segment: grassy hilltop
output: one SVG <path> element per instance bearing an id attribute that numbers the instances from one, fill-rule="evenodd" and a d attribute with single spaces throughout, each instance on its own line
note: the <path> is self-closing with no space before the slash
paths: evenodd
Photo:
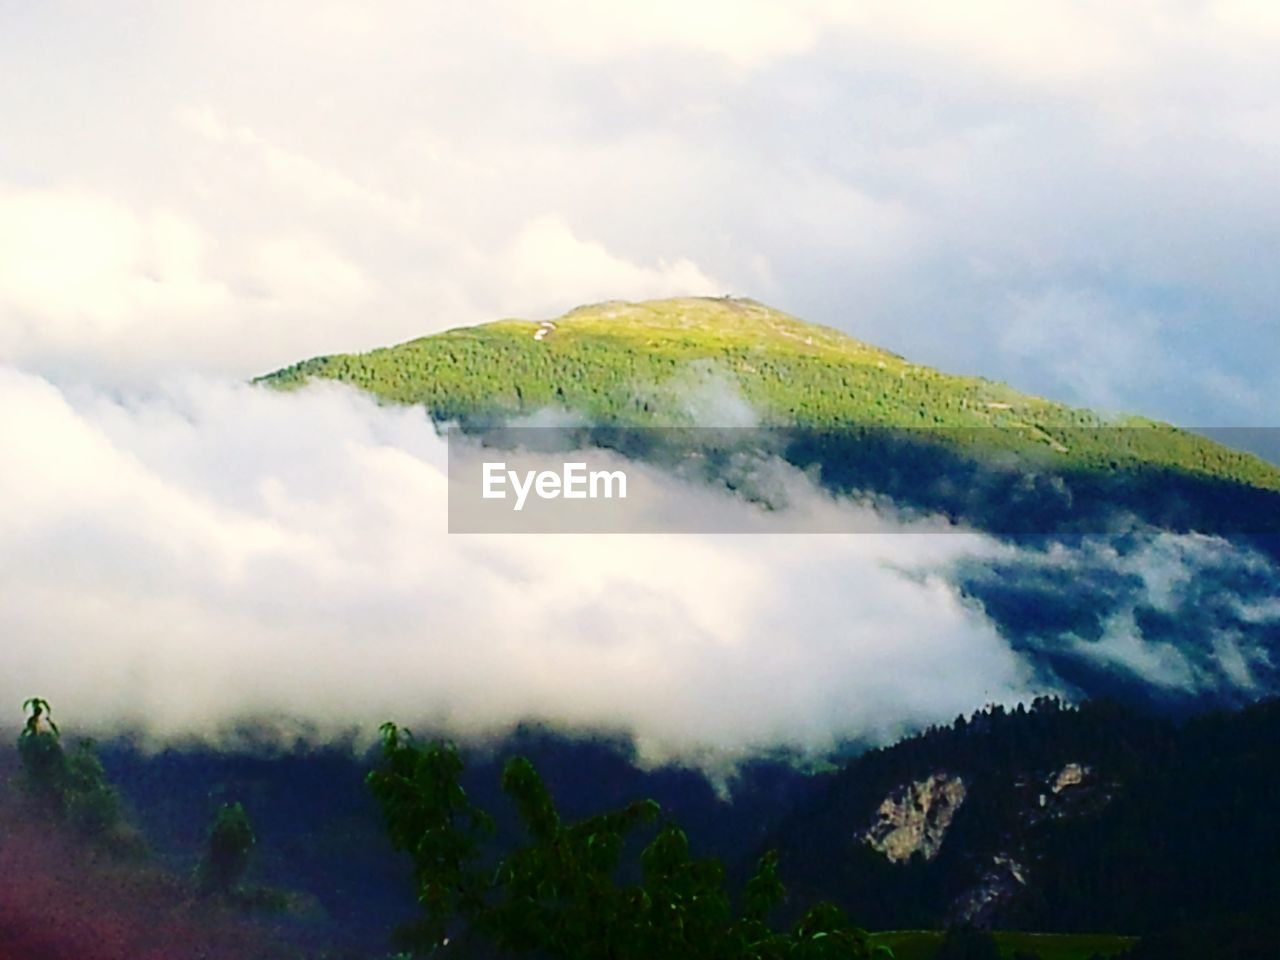
<path id="1" fill-rule="evenodd" d="M 1280 491 L 1280 470 L 1258 458 L 1168 425 L 1137 417 L 1111 418 L 1025 394 L 987 379 L 949 374 L 920 365 L 829 328 L 810 324 L 751 300 L 722 298 L 683 298 L 633 303 L 612 301 L 578 308 L 550 322 L 508 319 L 447 331 L 367 353 L 314 357 L 259 379 L 279 388 L 296 387 L 315 377 L 351 383 L 395 404 L 424 404 L 436 419 L 491 420 L 551 407 L 576 410 L 595 423 L 629 425 L 691 425 L 698 417 L 689 397 L 712 391 L 740 394 L 763 423 L 822 430 L 855 427 L 923 428 L 1043 458 L 1062 469 L 1098 470 L 1137 464 Z"/>

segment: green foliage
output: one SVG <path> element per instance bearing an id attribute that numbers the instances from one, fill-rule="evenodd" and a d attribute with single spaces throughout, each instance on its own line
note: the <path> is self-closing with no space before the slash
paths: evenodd
<path id="1" fill-rule="evenodd" d="M 472 917 L 482 908 L 488 880 L 476 865 L 482 840 L 493 833 L 493 823 L 487 814 L 471 805 L 459 781 L 464 764 L 453 745 L 436 744 L 422 750 L 392 724 L 382 726 L 384 764 L 381 769 L 370 775 L 368 783 L 380 804 L 395 848 L 409 852 L 413 857 L 414 875 L 430 935 L 437 941 L 443 937 L 446 922 L 457 915 Z"/>
<path id="2" fill-rule="evenodd" d="M 17 745 L 28 789 L 46 808 L 58 815 L 63 814 L 67 781 L 67 759 L 62 747 L 60 730 L 52 720 L 50 704 L 41 698 L 30 698 L 23 703 L 23 710 L 29 714 L 19 736 Z"/>
<path id="3" fill-rule="evenodd" d="M 22 705 L 29 714 L 17 744 L 29 791 L 49 813 L 58 818 L 64 818 L 85 835 L 112 841 L 120 839 L 121 818 L 120 803 L 90 740 L 81 740 L 69 754 L 63 747 L 60 730 L 51 718 L 52 711 L 48 702 L 40 698 L 31 698 Z"/>
<path id="4" fill-rule="evenodd" d="M 449 331 L 360 355 L 337 355 L 310 359 L 261 378 L 261 382 L 290 390 L 316 377 L 350 383 L 393 403 L 423 404 L 436 419 L 483 423 L 547 407 L 570 408 L 598 424 L 675 426 L 695 424 L 698 395 L 713 396 L 726 385 L 749 402 L 764 424 L 822 430 L 863 426 L 938 430 L 947 443 L 1016 452 L 1061 468 L 1106 473 L 1138 465 L 1280 491 L 1280 470 L 1254 457 L 1168 425 L 1138 418 L 1116 420 L 1021 393 L 986 379 L 951 375 L 913 363 L 828 328 L 808 324 L 752 301 L 689 298 L 632 304 L 607 303 L 570 311 L 542 340 L 534 340 L 536 322 L 508 320 Z"/>
<path id="5" fill-rule="evenodd" d="M 88 835 L 106 835 L 115 829 L 122 820 L 118 793 L 108 784 L 105 771 L 91 740 L 82 740 L 66 758 L 66 778 L 65 801 L 67 818 L 72 825 Z"/>
<path id="6" fill-rule="evenodd" d="M 205 854 L 198 868 L 197 878 L 199 889 L 206 894 L 227 894 L 232 892 L 242 879 L 248 867 L 256 840 L 249 818 L 240 803 L 222 805 L 215 815 L 207 835 Z"/>
<path id="7" fill-rule="evenodd" d="M 411 856 L 423 915 L 413 946 L 425 953 L 460 935 L 486 940 L 504 951 L 570 960 L 684 958 L 691 960 L 860 958 L 874 955 L 867 933 L 851 926 L 838 908 L 820 903 L 787 932 L 775 931 L 766 918 L 784 896 L 773 855 L 766 855 L 745 890 L 741 915 L 735 915 L 719 861 L 693 858 L 686 834 L 672 823 L 663 823 L 639 855 L 639 881 L 623 882 L 628 842 L 640 828 L 656 822 L 661 810 L 649 799 L 575 823 L 564 823 L 532 763 L 518 756 L 506 763 L 501 787 L 517 809 L 529 841 L 491 863 L 481 854 L 493 831 L 493 818 L 472 804 L 459 781 L 464 766 L 455 746 L 445 743 L 418 744 L 409 733 L 387 723 L 382 729 L 383 763 L 368 775 L 369 786 L 381 806 L 393 845 Z"/>

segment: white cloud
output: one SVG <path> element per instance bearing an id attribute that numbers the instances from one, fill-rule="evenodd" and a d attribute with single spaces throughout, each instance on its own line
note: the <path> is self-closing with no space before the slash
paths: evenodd
<path id="1" fill-rule="evenodd" d="M 1150 46 L 1168 42 L 1168 20 L 1158 3 L 1134 3 L 1122 9 L 1100 3 L 1042 0 L 1032 5 L 1011 0 L 978 0 L 962 6 L 942 0 L 914 0 L 907 2 L 875 2 L 829 5 L 831 17 L 846 24 L 865 44 L 893 50 L 900 56 L 923 56 L 946 68 L 970 71 L 979 78 L 992 78 L 1051 89 L 1108 79 L 1113 83 L 1148 68 Z"/>
<path id="2" fill-rule="evenodd" d="M 649 759 L 677 757 L 713 765 L 778 745 L 822 753 L 844 737 L 883 741 L 992 701 L 1011 702 L 1054 688 L 1053 672 L 1090 670 L 1180 695 L 1251 694 L 1274 684 L 1274 669 L 1259 630 L 1276 619 L 1265 599 L 1276 572 L 1260 557 L 1213 538 L 1160 534 L 1122 550 L 1101 539 L 1039 553 L 966 533 L 938 532 L 820 494 L 795 470 L 776 475 L 801 526 L 877 531 L 856 535 L 801 535 L 791 514 L 734 522 L 754 535 L 448 535 L 445 445 L 420 409 L 388 408 L 331 383 L 289 394 L 217 381 L 183 379 L 142 396 L 61 390 L 42 379 L 0 366 L 0 444 L 7 466 L 0 474 L 0 636 L 0 703 L 44 695 L 80 722 L 106 733 L 131 726 L 156 737 L 214 737 L 245 718 L 300 723 L 324 737 L 356 726 L 367 734 L 386 718 L 465 736 L 500 731 L 529 718 L 634 735 Z M 988 589 L 1061 592 L 1065 574 L 1080 587 L 1071 609 L 1105 618 L 1101 633 L 1026 633 L 1026 624 L 988 620 L 976 602 Z M 640 479 L 659 491 L 666 516 L 725 514 L 748 509 L 727 497 L 646 469 Z M 1170 618 L 1171 630 L 1151 623 L 1149 610 Z"/>
<path id="3" fill-rule="evenodd" d="M 354 722 L 368 731 L 382 719 L 445 723 L 457 733 L 499 729 L 529 717 L 635 733 L 651 756 L 719 756 L 779 744 L 821 750 L 843 735 L 883 738 L 994 699 L 1009 699 L 1033 691 L 1028 668 L 944 580 L 927 572 L 960 554 L 988 550 L 981 538 L 953 535 L 822 537 L 470 537 L 445 535 L 443 445 L 419 410 L 389 410 L 334 386 L 286 394 L 193 380 L 146 399 L 114 400 L 93 393 L 63 394 L 47 382 L 10 370 L 0 371 L 0 409 L 24 413 L 0 419 L 0 442 L 13 465 L 0 476 L 0 499 L 12 507 L 0 517 L 0 633 L 15 639 L 0 652 L 0 699 L 15 703 L 36 692 L 103 729 L 134 722 L 157 735 L 207 734 L 244 715 L 292 716 L 330 733 Z"/>
<path id="4" fill-rule="evenodd" d="M 323 238 L 304 235 L 274 238 L 256 244 L 250 254 L 250 275 L 260 290 L 269 291 L 274 298 L 287 304 L 316 303 L 352 308 L 358 306 L 369 294 L 370 283 L 360 268 L 328 248 Z"/>
<path id="5" fill-rule="evenodd" d="M 1113 411 L 1122 409 L 1125 389 L 1146 363 L 1159 358 L 1162 351 L 1161 318 L 1144 311 L 1124 311 L 1088 292 L 1054 289 L 1029 297 L 1012 297 L 1006 326 L 1000 335 L 999 347 L 1019 363 L 1036 367 L 1052 378 L 1056 393 L 1079 403 L 1090 403 Z"/>
<path id="6" fill-rule="evenodd" d="M 941 3 L 746 2 L 428 6 L 388 3 L 233 4 L 225 17 L 185 5 L 137 14 L 147 31 L 106 30 L 106 14 L 88 5 L 5 13 L 0 35 L 16 82 L 0 90 L 9 150 L 0 164 L 8 222 L 38 196 L 40 230 L 5 270 L 0 351 L 48 372 L 143 382 L 176 365 L 244 377 L 316 353 L 361 349 L 503 314 L 538 315 L 582 300 L 699 288 L 757 296 L 925 361 L 1193 423 L 1266 423 L 1280 333 L 1270 319 L 1280 289 L 1266 258 L 1280 224 L 1271 182 L 1280 150 L 1273 105 L 1280 87 L 1280 37 L 1267 4 Z M 1123 338 L 1143 340 L 1155 315 L 1168 342 L 1158 364 L 1140 351 L 1116 352 L 1111 375 L 1058 385 L 1054 336 L 1021 336 L 1025 349 L 1001 349 L 1010 298 L 1033 304 L 1069 289 Z M 190 243 L 158 237 L 157 217 L 182 225 Z M 1198 375 L 1189 381 L 1177 358 L 1194 356 Z M 163 263 L 167 248 L 189 252 Z"/>
<path id="7" fill-rule="evenodd" d="M 1025 389 L 1200 423 L 1270 423 L 1277 405 L 1280 281 L 1272 263 L 1280 206 L 1273 184 L 1280 153 L 1280 30 L 1270 3 L 1197 4 L 716 2 L 514 5 L 290 3 L 262 5 L 7 5 L 0 14 L 0 52 L 12 81 L 0 87 L 6 149 L 0 160 L 0 360 L 33 371 L 0 373 L 0 555 L 2 648 L 0 695 L 43 694 L 109 721 L 141 710 L 164 731 L 181 731 L 274 703 L 309 717 L 372 720 L 424 710 L 467 724 L 502 723 L 534 711 L 582 724 L 610 717 L 656 744 L 798 742 L 940 718 L 1026 688 L 1025 664 L 939 580 L 910 581 L 885 566 L 945 564 L 963 538 L 626 541 L 453 541 L 440 534 L 440 447 L 420 417 L 322 389 L 289 399 L 223 384 L 319 353 L 367 348 L 503 314 L 542 316 L 583 301 L 687 293 L 749 294 L 940 366 L 1012 379 Z M 1178 672 L 1132 635 L 1118 629 L 1117 660 Z M 1259 674 L 1258 650 L 1219 639 L 1239 678 Z M 45 381 L 127 388 L 122 402 Z M 740 418 L 708 394 L 708 408 Z"/>
<path id="8" fill-rule="evenodd" d="M 64 350 L 74 350 L 101 340 L 114 340 L 160 312 L 176 319 L 226 304 L 226 291 L 203 275 L 205 239 L 194 225 L 171 211 L 161 210 L 142 216 L 112 199 L 77 190 L 0 190 L 0 316 L 0 344 L 8 343 L 14 352 L 28 342 L 55 342 Z"/>
<path id="9" fill-rule="evenodd" d="M 965 587 L 978 599 L 995 603 L 988 608 L 1018 649 L 1044 652 L 1053 674 L 1071 678 L 1087 692 L 1093 679 L 1102 674 L 1104 690 L 1117 681 L 1175 697 L 1223 698 L 1226 702 L 1263 695 L 1276 687 L 1277 671 L 1268 628 L 1275 619 L 1270 603 L 1280 575 L 1275 563 L 1245 544 L 1202 534 L 1182 534 L 1136 527 L 1116 537 L 1067 538 L 1038 549 L 1034 541 L 1006 546 L 1004 554 L 987 571 L 970 565 Z M 1011 590 L 1022 595 L 1016 606 L 1033 612 L 1025 620 L 1002 603 Z"/>
<path id="10" fill-rule="evenodd" d="M 544 216 L 527 223 L 519 232 L 497 267 L 509 286 L 507 297 L 517 311 L 520 304 L 536 305 L 535 312 L 610 299 L 638 300 L 668 296 L 709 295 L 723 292 L 722 286 L 706 276 L 692 261 L 682 258 L 670 263 L 662 261 L 653 266 L 642 266 L 613 255 L 602 244 L 578 238 L 566 223 L 554 216 Z"/>
<path id="11" fill-rule="evenodd" d="M 345 326 L 356 309 L 372 295 L 372 284 L 359 267 L 334 250 L 323 236 L 274 232 L 235 248 L 214 242 L 199 225 L 169 209 L 139 210 L 100 195 L 77 190 L 0 191 L 0 359 L 71 372 L 81 378 L 106 382 L 149 378 L 166 369 L 221 369 L 244 366 L 246 357 L 260 355 L 282 337 L 289 341 L 302 320 L 319 327 L 327 320 Z"/>
<path id="12" fill-rule="evenodd" d="M 678 0 L 655 0 L 642 4 L 600 4 L 577 0 L 550 0 L 525 13 L 531 26 L 544 32 L 562 51 L 591 60 L 601 60 L 655 48 L 673 48 L 712 54 L 744 67 L 756 66 L 774 59 L 808 50 L 817 39 L 823 22 L 821 4 L 775 0 L 704 0 L 695 4 Z"/>

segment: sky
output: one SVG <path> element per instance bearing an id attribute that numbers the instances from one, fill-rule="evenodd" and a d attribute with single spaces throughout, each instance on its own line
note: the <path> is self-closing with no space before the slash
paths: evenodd
<path id="1" fill-rule="evenodd" d="M 748 295 L 931 364 L 998 379 L 1063 401 L 1157 416 L 1191 427 L 1272 426 L 1280 399 L 1277 246 L 1280 239 L 1280 9 L 1268 2 L 827 2 L 823 0 L 657 0 L 640 3 L 226 2 L 68 2 L 0 3 L 0 116 L 0 360 L 62 381 L 141 387 L 175 371 L 244 378 L 317 353 L 361 349 L 499 316 L 548 317 L 585 301 L 692 293 Z"/>
<path id="2" fill-rule="evenodd" d="M 1250 697 L 1276 688 L 1277 570 L 1247 549 L 1213 539 L 1148 532 L 1134 542 L 1022 551 L 977 533 L 920 534 L 887 507 L 868 522 L 887 532 L 849 537 L 458 537 L 445 534 L 444 444 L 420 410 L 392 410 L 332 384 L 278 395 L 246 379 L 311 355 L 369 348 L 499 316 L 548 317 L 585 302 L 685 294 L 746 295 L 953 372 L 986 375 L 1056 399 L 1207 427 L 1271 427 L 1280 398 L 1277 245 L 1280 234 L 1280 9 L 1269 3 L 828 3 L 821 0 L 615 3 L 66 2 L 0 3 L 0 707 L 39 694 L 100 733 L 132 729 L 159 739 L 216 735 L 253 716 L 327 735 L 393 718 L 467 732 L 498 731 L 529 717 L 635 735 L 645 757 L 717 762 L 780 747 L 819 755 L 841 741 L 881 742 L 985 704 L 1079 690 L 1068 677 L 1105 673 L 1180 695 Z M 1041 633 L 1016 633 L 978 601 L 1021 577 L 1046 609 L 1069 582 L 1095 592 Z M 676 508 L 702 509 L 706 494 L 669 480 Z M 868 511 L 810 489 L 820 510 Z"/>

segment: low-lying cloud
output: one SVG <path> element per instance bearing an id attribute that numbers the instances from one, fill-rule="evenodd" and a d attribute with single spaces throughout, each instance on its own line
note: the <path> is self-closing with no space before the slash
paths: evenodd
<path id="1" fill-rule="evenodd" d="M 1167 684 L 1160 637 L 1131 631 L 1129 655 L 1118 645 L 1082 648 L 1079 630 L 1032 633 L 1010 625 L 980 588 L 981 575 L 1086 562 L 1022 550 L 977 533 L 894 535 L 907 521 L 810 489 L 823 510 L 867 511 L 883 533 L 843 536 L 757 534 L 750 536 L 451 536 L 446 533 L 445 443 L 421 409 L 385 407 L 335 384 L 286 392 L 191 378 L 141 396 L 69 391 L 14 368 L 0 368 L 0 442 L 7 464 L 0 476 L 0 702 L 16 707 L 27 695 L 45 696 L 68 718 L 106 733 L 130 729 L 154 738 L 217 737 L 238 723 L 294 721 L 318 736 L 371 729 L 386 718 L 465 736 L 498 733 L 525 719 L 633 735 L 645 757 L 715 762 L 777 747 L 821 754 L 843 740 L 881 741 L 988 703 L 1086 687 L 1054 666 L 1074 659 Z M 1236 621 L 1205 638 L 1222 663 L 1234 657 L 1241 686 L 1256 695 L 1272 681 L 1256 664 L 1258 631 L 1272 630 L 1273 611 L 1246 591 L 1235 598 Z M 1158 543 L 1127 560 L 1146 604 L 1185 593 Z M 708 496 L 671 477 L 670 497 Z M 1231 546 L 1205 540 L 1195 549 L 1234 556 Z M 1175 558 L 1189 571 L 1202 559 L 1185 550 Z M 807 480 L 797 473 L 789 493 L 793 503 Z"/>
<path id="2" fill-rule="evenodd" d="M 1032 690 L 1031 670 L 935 570 L 962 553 L 989 549 L 981 537 L 608 537 L 450 537 L 445 534 L 445 445 L 420 409 L 388 409 L 341 388 L 321 385 L 296 394 L 193 380 L 141 399 L 65 394 L 41 379 L 7 368 L 0 377 L 1 446 L 11 465 L 0 478 L 1 631 L 5 634 L 0 696 L 13 705 L 38 692 L 71 716 L 163 736 L 208 735 L 244 717 L 298 718 L 325 732 L 384 721 L 441 724 L 459 733 L 499 730 L 526 718 L 631 732 L 651 755 L 789 746 L 820 751 L 846 735 L 879 739 L 989 700 L 1022 697 Z"/>
<path id="3" fill-rule="evenodd" d="M 1244 700 L 1280 689 L 1280 610 L 1271 600 L 1280 589 L 1280 571 L 1258 551 L 1217 537 L 1142 530 L 1111 537 L 1088 536 L 1045 543 L 1025 541 L 1001 558 L 974 558 L 961 562 L 956 574 L 966 594 L 978 600 L 1016 648 L 1035 657 L 1045 678 L 1070 690 L 1115 693 L 1124 689 L 1149 699 L 1198 698 L 1229 702 Z"/>

